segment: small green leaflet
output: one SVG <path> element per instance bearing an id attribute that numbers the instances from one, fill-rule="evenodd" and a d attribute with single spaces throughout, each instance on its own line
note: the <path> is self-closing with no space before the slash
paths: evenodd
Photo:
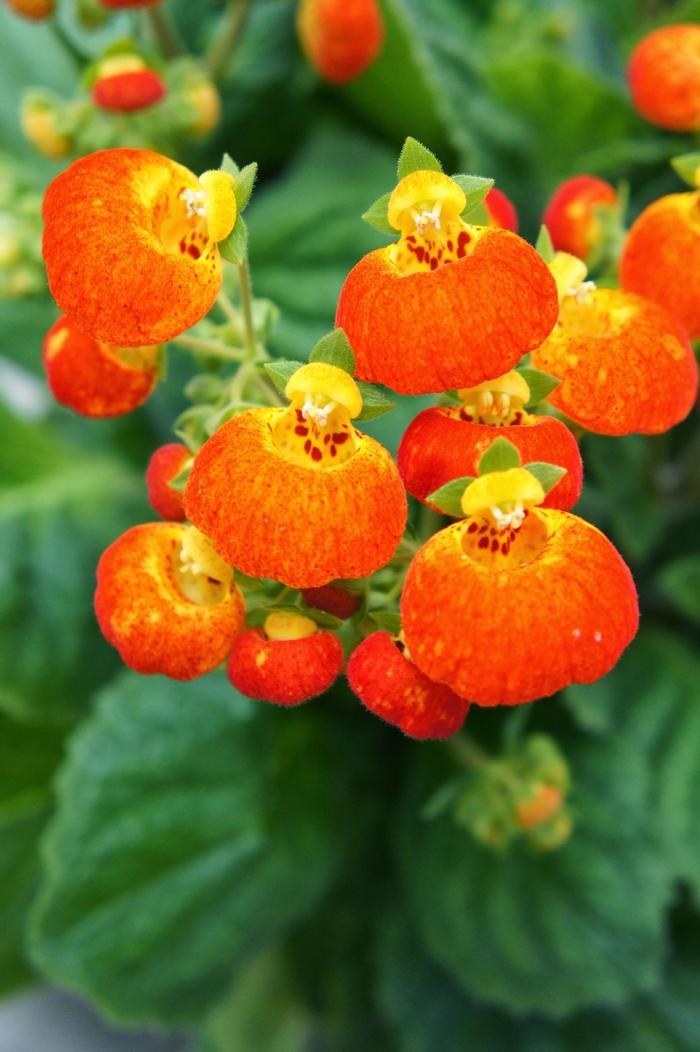
<path id="1" fill-rule="evenodd" d="M 540 229 L 535 246 L 536 250 L 544 260 L 548 263 L 552 261 L 555 255 L 555 250 L 547 227 L 543 224 Z"/>
<path id="2" fill-rule="evenodd" d="M 399 180 L 416 171 L 429 170 L 442 172 L 442 165 L 434 154 L 414 138 L 409 136 L 405 141 L 398 160 L 397 173 Z"/>
<path id="3" fill-rule="evenodd" d="M 304 363 L 298 361 L 278 359 L 270 362 L 264 363 L 263 367 L 279 392 L 284 395 L 287 383 L 291 377 Z"/>
<path id="4" fill-rule="evenodd" d="M 503 471 L 519 467 L 521 463 L 520 455 L 516 447 L 504 437 L 498 437 L 481 457 L 478 464 L 478 472 L 479 476 L 498 471 Z"/>
<path id="5" fill-rule="evenodd" d="M 232 177 L 238 212 L 241 213 L 247 206 L 250 200 L 257 175 L 258 165 L 254 162 L 241 169 L 228 153 L 224 153 L 220 167 L 220 170 L 227 173 Z"/>
<path id="6" fill-rule="evenodd" d="M 524 465 L 524 468 L 538 480 L 546 494 L 554 487 L 567 472 L 565 468 L 545 462 L 534 462 Z"/>
<path id="7" fill-rule="evenodd" d="M 693 188 L 697 188 L 696 172 L 700 164 L 700 152 L 694 152 L 672 158 L 670 163 L 678 175 Z"/>
<path id="8" fill-rule="evenodd" d="M 401 630 L 401 618 L 399 612 L 375 610 L 368 613 L 368 617 L 377 625 L 379 629 L 389 632 L 394 635 L 398 634 Z"/>
<path id="9" fill-rule="evenodd" d="M 528 367 L 523 367 L 515 370 L 521 375 L 528 385 L 530 392 L 530 398 L 527 403 L 527 408 L 538 405 L 545 400 L 548 396 L 560 383 L 560 379 L 544 371 Z"/>
<path id="10" fill-rule="evenodd" d="M 218 243 L 218 247 L 221 254 L 226 260 L 236 265 L 242 264 L 247 259 L 248 243 L 248 232 L 247 225 L 239 213 L 232 231 L 224 240 Z"/>
<path id="11" fill-rule="evenodd" d="M 355 358 L 351 347 L 343 328 L 338 328 L 322 337 L 314 347 L 309 356 L 309 362 L 321 362 L 335 366 L 343 370 L 352 376 L 355 368 Z"/>
<path id="12" fill-rule="evenodd" d="M 362 381 L 356 381 L 361 393 L 363 401 L 363 408 L 356 420 L 361 421 L 367 421 L 381 416 L 395 408 L 395 403 L 388 396 L 383 387 Z"/>
<path id="13" fill-rule="evenodd" d="M 438 508 L 441 512 L 456 518 L 465 517 L 461 502 L 465 490 L 475 481 L 474 477 L 461 477 L 450 482 L 439 488 L 427 496 L 426 501 L 431 505 Z"/>
<path id="14" fill-rule="evenodd" d="M 457 174 L 450 177 L 462 189 L 466 196 L 467 202 L 461 214 L 462 219 L 470 218 L 474 222 L 487 222 L 488 218 L 483 205 L 484 199 L 494 184 L 493 179 L 467 174 Z"/>
<path id="15" fill-rule="evenodd" d="M 189 458 L 184 464 L 182 468 L 173 478 L 169 480 L 168 485 L 172 488 L 179 492 L 184 492 L 191 470 L 193 463 L 193 458 Z"/>
<path id="16" fill-rule="evenodd" d="M 378 198 L 362 216 L 361 218 L 371 226 L 383 233 L 396 236 L 398 232 L 391 225 L 388 220 L 388 206 L 391 195 L 391 191 Z"/>

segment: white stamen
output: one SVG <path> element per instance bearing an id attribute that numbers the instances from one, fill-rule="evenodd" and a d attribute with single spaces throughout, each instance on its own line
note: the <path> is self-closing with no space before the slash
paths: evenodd
<path id="1" fill-rule="evenodd" d="M 594 640 L 599 643 L 602 639 L 602 634 L 599 630 L 594 633 Z"/>
<path id="2" fill-rule="evenodd" d="M 313 419 L 321 428 L 327 424 L 328 418 L 337 405 L 333 400 L 322 406 L 317 405 L 308 395 L 301 409 L 302 414 L 305 420 Z"/>
<path id="3" fill-rule="evenodd" d="M 597 287 L 594 281 L 589 280 L 583 282 L 575 289 L 571 289 L 568 291 L 568 295 L 573 295 L 577 303 L 581 303 L 585 302 L 589 295 Z"/>
<path id="4" fill-rule="evenodd" d="M 431 225 L 436 232 L 441 229 L 441 225 L 440 216 L 443 202 L 439 201 L 434 204 L 432 210 L 424 209 L 420 213 L 414 209 L 411 210 L 411 216 L 415 222 L 416 228 L 419 234 L 424 234 L 427 227 Z"/>
<path id="5" fill-rule="evenodd" d="M 196 215 L 205 216 L 205 209 L 204 205 L 205 197 L 205 192 L 202 190 L 193 190 L 189 188 L 185 188 L 179 195 L 179 199 L 185 202 L 187 210 L 187 217 L 190 218 Z"/>
<path id="6" fill-rule="evenodd" d="M 508 512 L 503 512 L 500 507 L 494 506 L 490 508 L 490 512 L 496 523 L 498 530 L 502 531 L 510 527 L 515 529 L 519 529 L 523 522 L 526 514 L 522 502 L 518 501 L 514 509 Z"/>

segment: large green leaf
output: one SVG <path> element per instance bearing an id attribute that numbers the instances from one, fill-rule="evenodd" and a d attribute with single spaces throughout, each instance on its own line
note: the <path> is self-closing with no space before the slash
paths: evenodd
<path id="1" fill-rule="evenodd" d="M 30 980 L 33 974 L 24 955 L 24 927 L 27 911 L 37 886 L 39 871 L 38 838 L 48 816 L 50 805 L 49 781 L 60 756 L 61 740 L 55 731 L 24 725 L 0 714 L 0 837 L 3 845 L 0 854 L 0 993 L 4 993 Z"/>
<path id="2" fill-rule="evenodd" d="M 104 692 L 94 717 L 74 739 L 58 785 L 58 812 L 45 843 L 46 876 L 33 928 L 33 958 L 49 976 L 97 1001 L 108 1015 L 131 1020 L 157 1020 L 166 1025 L 197 1018 L 221 996 L 234 970 L 252 951 L 268 943 L 309 910 L 330 882 L 344 841 L 338 807 L 338 779 L 327 739 L 309 710 L 290 713 L 239 697 L 220 675 L 187 685 L 125 674 Z"/>
<path id="3" fill-rule="evenodd" d="M 663 946 L 663 911 L 672 886 L 668 868 L 647 821 L 650 771 L 643 758 L 620 737 L 602 741 L 570 744 L 567 751 L 574 783 L 575 828 L 571 839 L 561 850 L 539 855 L 515 849 L 503 857 L 479 845 L 446 814 L 429 822 L 418 817 L 426 800 L 448 776 L 444 756 L 426 752 L 407 793 L 399 841 L 399 859 L 409 906 L 429 950 L 470 995 L 520 1013 L 534 1011 L 556 1017 L 593 1004 L 616 1005 L 656 983 Z"/>

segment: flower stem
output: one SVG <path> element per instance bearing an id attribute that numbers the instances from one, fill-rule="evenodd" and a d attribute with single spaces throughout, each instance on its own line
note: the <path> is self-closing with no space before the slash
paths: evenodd
<path id="1" fill-rule="evenodd" d="M 258 357 L 267 357 L 267 354 L 261 354 L 258 349 L 255 334 L 252 311 L 252 291 L 249 266 L 247 257 L 238 267 L 242 311 L 244 323 L 246 347 L 249 359 L 254 359 Z"/>
<path id="2" fill-rule="evenodd" d="M 470 737 L 464 733 L 460 733 L 446 740 L 445 745 L 463 767 L 481 769 L 492 762 L 492 758 Z"/>
<path id="3" fill-rule="evenodd" d="M 240 323 L 240 315 L 236 308 L 226 293 L 222 289 L 219 293 L 216 302 L 219 307 L 228 320 L 238 326 Z"/>
<path id="4" fill-rule="evenodd" d="M 183 334 L 174 338 L 170 342 L 186 350 L 201 353 L 224 360 L 239 362 L 243 361 L 245 356 L 243 350 L 231 347 L 217 341 Z"/>
<path id="5" fill-rule="evenodd" d="M 241 36 L 251 8 L 251 0 L 231 0 L 227 11 L 222 17 L 220 25 L 204 58 L 203 64 L 205 70 L 214 81 L 220 79 L 226 67 L 229 58 L 235 50 Z"/>
<path id="6" fill-rule="evenodd" d="M 177 30 L 171 18 L 164 9 L 164 4 L 145 8 L 144 12 L 153 37 L 166 58 L 175 58 L 183 56 L 186 52 Z"/>

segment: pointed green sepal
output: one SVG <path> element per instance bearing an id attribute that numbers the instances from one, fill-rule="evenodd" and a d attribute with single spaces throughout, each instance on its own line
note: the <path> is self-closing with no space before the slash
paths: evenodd
<path id="1" fill-rule="evenodd" d="M 262 367 L 280 393 L 284 395 L 287 383 L 298 369 L 302 367 L 303 363 L 295 360 L 284 360 L 280 359 L 264 363 Z"/>
<path id="2" fill-rule="evenodd" d="M 368 617 L 377 625 L 379 629 L 389 632 L 393 635 L 397 635 L 401 630 L 401 619 L 400 614 L 392 611 L 373 610 L 368 613 Z"/>
<path id="3" fill-rule="evenodd" d="M 227 238 L 218 243 L 218 248 L 222 256 L 228 261 L 236 265 L 242 264 L 247 259 L 248 241 L 248 231 L 247 226 L 240 213 L 236 219 L 233 229 Z"/>
<path id="4" fill-rule="evenodd" d="M 244 210 L 248 204 L 252 195 L 256 178 L 257 178 L 258 166 L 256 162 L 252 162 L 246 166 L 233 176 L 234 191 L 239 215 Z"/>
<path id="5" fill-rule="evenodd" d="M 451 481 L 428 495 L 425 499 L 430 505 L 437 508 L 444 514 L 457 518 L 465 517 L 461 501 L 466 489 L 475 481 L 475 477 L 462 477 Z"/>
<path id="6" fill-rule="evenodd" d="M 463 220 L 469 218 L 471 222 L 485 226 L 488 222 L 488 215 L 484 203 L 485 197 L 494 185 L 494 180 L 489 178 L 466 174 L 457 174 L 450 177 L 462 189 L 467 198 L 467 202 L 461 214 Z"/>
<path id="7" fill-rule="evenodd" d="M 367 421 L 383 415 L 391 411 L 396 407 L 396 403 L 389 398 L 386 391 L 383 387 L 362 381 L 356 381 L 361 393 L 363 401 L 363 408 L 356 420 L 361 421 Z"/>
<path id="8" fill-rule="evenodd" d="M 320 339 L 309 354 L 309 362 L 323 362 L 341 369 L 352 376 L 355 368 L 355 357 L 345 332 L 342 328 L 337 328 Z"/>
<path id="9" fill-rule="evenodd" d="M 184 492 L 191 470 L 193 461 L 190 457 L 185 463 L 181 470 L 172 478 L 167 483 L 170 487 L 179 492 Z"/>
<path id="10" fill-rule="evenodd" d="M 700 166 L 700 151 L 682 155 L 672 158 L 670 163 L 678 175 L 689 185 L 695 189 L 698 189 L 698 169 Z"/>
<path id="11" fill-rule="evenodd" d="M 362 216 L 363 220 L 374 228 L 385 234 L 390 234 L 395 236 L 397 232 L 391 225 L 388 220 L 388 204 L 392 193 L 386 193 L 376 200 Z"/>
<path id="12" fill-rule="evenodd" d="M 529 367 L 523 367 L 516 370 L 523 378 L 526 382 L 530 391 L 530 397 L 525 408 L 536 406 L 543 402 L 561 382 L 560 379 L 544 371 Z"/>
<path id="13" fill-rule="evenodd" d="M 533 462 L 524 465 L 524 468 L 538 480 L 546 494 L 556 485 L 567 472 L 563 467 L 544 462 Z"/>
<path id="14" fill-rule="evenodd" d="M 478 464 L 478 472 L 480 476 L 497 471 L 504 471 L 521 466 L 520 454 L 514 444 L 502 437 L 498 437 L 490 446 L 481 457 Z"/>
<path id="15" fill-rule="evenodd" d="M 399 180 L 416 171 L 429 170 L 442 172 L 442 165 L 435 155 L 415 138 L 409 136 L 405 141 L 398 160 L 397 175 Z"/>
<path id="16" fill-rule="evenodd" d="M 548 263 L 552 261 L 555 255 L 555 250 L 547 227 L 543 224 L 540 228 L 537 240 L 535 244 L 535 248 L 542 258 Z"/>

